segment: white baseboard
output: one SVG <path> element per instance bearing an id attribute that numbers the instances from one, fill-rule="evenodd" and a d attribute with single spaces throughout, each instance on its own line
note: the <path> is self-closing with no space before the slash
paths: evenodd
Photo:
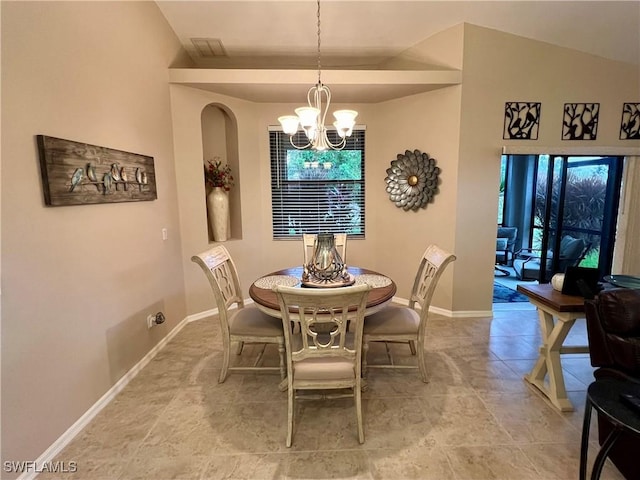
<path id="1" fill-rule="evenodd" d="M 190 323 L 190 322 L 204 319 L 217 314 L 219 309 L 215 308 L 198 313 L 186 316 L 186 323 Z"/>
<path id="2" fill-rule="evenodd" d="M 428 311 L 437 314 L 442 315 L 451 318 L 464 318 L 481 317 L 492 316 L 492 311 L 454 311 L 438 307 L 430 306 Z M 393 297 L 392 302 L 407 306 L 408 306 L 410 300 L 399 297 Z"/>
<path id="3" fill-rule="evenodd" d="M 186 324 L 192 321 L 207 317 L 213 314 L 218 314 L 216 309 L 199 314 L 188 316 L 179 323 L 162 339 L 134 366 L 125 374 L 94 404 L 48 448 L 42 453 L 34 463 L 34 469 L 53 461 L 56 455 L 64 449 L 81 431 L 85 427 L 89 424 L 94 417 L 114 399 L 119 392 L 123 390 L 126 386 L 158 353 Z M 27 471 L 19 476 L 17 480 L 33 480 L 40 472 L 36 471 Z"/>

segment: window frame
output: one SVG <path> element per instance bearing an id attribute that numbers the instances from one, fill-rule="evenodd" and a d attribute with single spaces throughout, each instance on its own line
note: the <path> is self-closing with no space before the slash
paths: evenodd
<path id="1" fill-rule="evenodd" d="M 348 138 L 343 151 L 350 150 L 361 151 L 360 180 L 299 179 L 289 180 L 287 176 L 287 150 L 310 150 L 310 148 L 298 149 L 292 146 L 288 135 L 284 133 L 280 127 L 269 127 L 270 167 L 271 201 L 272 209 L 271 222 L 273 240 L 300 240 L 302 233 L 346 233 L 351 238 L 365 239 L 365 193 L 366 189 L 365 170 L 365 127 L 359 125 L 353 128 L 353 134 Z M 326 187 L 333 187 L 338 196 L 347 195 L 347 200 L 340 202 L 333 202 L 328 198 L 323 199 L 327 194 Z M 299 131 L 294 137 L 295 145 L 304 145 L 307 141 L 303 132 Z M 330 140 L 337 144 L 337 132 L 333 130 L 328 132 Z M 335 215 L 336 211 L 344 221 L 326 220 L 327 216 Z M 353 215 L 358 215 L 357 225 L 353 228 Z M 291 213 L 297 210 L 297 215 L 291 220 Z M 313 216 L 308 214 L 314 210 Z"/>

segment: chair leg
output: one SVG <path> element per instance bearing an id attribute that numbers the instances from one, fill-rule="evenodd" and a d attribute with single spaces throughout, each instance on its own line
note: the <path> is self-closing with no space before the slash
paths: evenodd
<path id="1" fill-rule="evenodd" d="M 423 383 L 428 383 L 425 361 L 424 348 L 424 339 L 418 343 L 417 347 L 418 359 L 418 365 L 420 372 Z"/>
<path id="2" fill-rule="evenodd" d="M 363 444 L 365 440 L 364 438 L 363 421 L 361 403 L 361 388 L 359 382 L 357 382 L 354 388 L 354 399 L 356 411 L 357 420 L 358 436 L 358 440 L 360 444 Z"/>
<path id="3" fill-rule="evenodd" d="M 279 366 L 280 366 L 280 370 L 281 380 L 284 380 L 286 377 L 285 353 L 285 347 L 283 341 L 279 341 L 281 342 L 278 342 L 278 347 L 280 363 Z"/>
<path id="4" fill-rule="evenodd" d="M 388 364 L 393 365 L 393 359 L 391 351 L 389 345 L 387 341 L 384 341 L 385 350 L 387 355 Z"/>
<path id="5" fill-rule="evenodd" d="M 230 350 L 230 345 L 224 345 L 223 358 L 223 362 L 218 383 L 223 383 L 226 379 L 228 371 L 230 359 L 230 355 L 229 348 Z"/>
<path id="6" fill-rule="evenodd" d="M 366 378 L 367 374 L 367 355 L 369 348 L 368 341 L 364 340 L 363 339 L 362 364 L 362 371 L 361 373 L 363 378 Z"/>
<path id="7" fill-rule="evenodd" d="M 237 349 L 236 354 L 239 355 L 241 354 L 243 349 L 244 343 L 245 342 L 239 341 L 237 347 Z"/>
<path id="8" fill-rule="evenodd" d="M 411 340 L 409 341 L 409 345 L 411 352 L 412 355 L 416 355 L 416 348 L 415 341 Z"/>
<path id="9" fill-rule="evenodd" d="M 293 424 L 295 393 L 291 383 L 289 383 L 288 387 L 288 428 L 286 444 L 287 447 L 291 447 L 292 443 L 293 429 Z"/>

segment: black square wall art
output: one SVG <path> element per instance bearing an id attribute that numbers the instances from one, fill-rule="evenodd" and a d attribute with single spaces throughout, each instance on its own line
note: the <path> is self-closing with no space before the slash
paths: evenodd
<path id="1" fill-rule="evenodd" d="M 541 103 L 535 102 L 505 102 L 505 109 L 503 139 L 511 139 L 538 140 L 538 133 L 540 117 Z"/>
<path id="2" fill-rule="evenodd" d="M 640 103 L 624 103 L 623 106 L 622 117 L 620 131 L 620 140 L 634 139 L 635 140 L 640 139 Z"/>
<path id="3" fill-rule="evenodd" d="M 562 140 L 596 140 L 599 114 L 599 103 L 564 103 Z"/>

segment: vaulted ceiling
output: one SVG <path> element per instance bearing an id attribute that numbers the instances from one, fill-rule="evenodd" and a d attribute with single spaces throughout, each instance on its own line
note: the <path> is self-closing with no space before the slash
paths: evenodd
<path id="1" fill-rule="evenodd" d="M 321 0 L 321 58 L 323 71 L 333 69 L 364 69 L 373 68 L 437 33 L 464 22 L 498 30 L 616 60 L 640 65 L 640 1 L 484 1 Z M 317 6 L 315 0 L 203 1 L 162 1 L 157 5 L 197 66 L 201 68 L 247 68 L 317 69 Z M 239 96 L 258 101 L 284 101 L 284 88 L 278 93 L 270 83 L 261 94 L 259 84 L 250 89 L 255 98 L 251 98 L 248 90 Z M 289 84 L 286 89 L 291 94 L 299 94 Z M 218 90 L 222 93 L 239 94 L 232 89 L 227 92 Z M 354 97 L 343 100 L 357 101 Z"/>

